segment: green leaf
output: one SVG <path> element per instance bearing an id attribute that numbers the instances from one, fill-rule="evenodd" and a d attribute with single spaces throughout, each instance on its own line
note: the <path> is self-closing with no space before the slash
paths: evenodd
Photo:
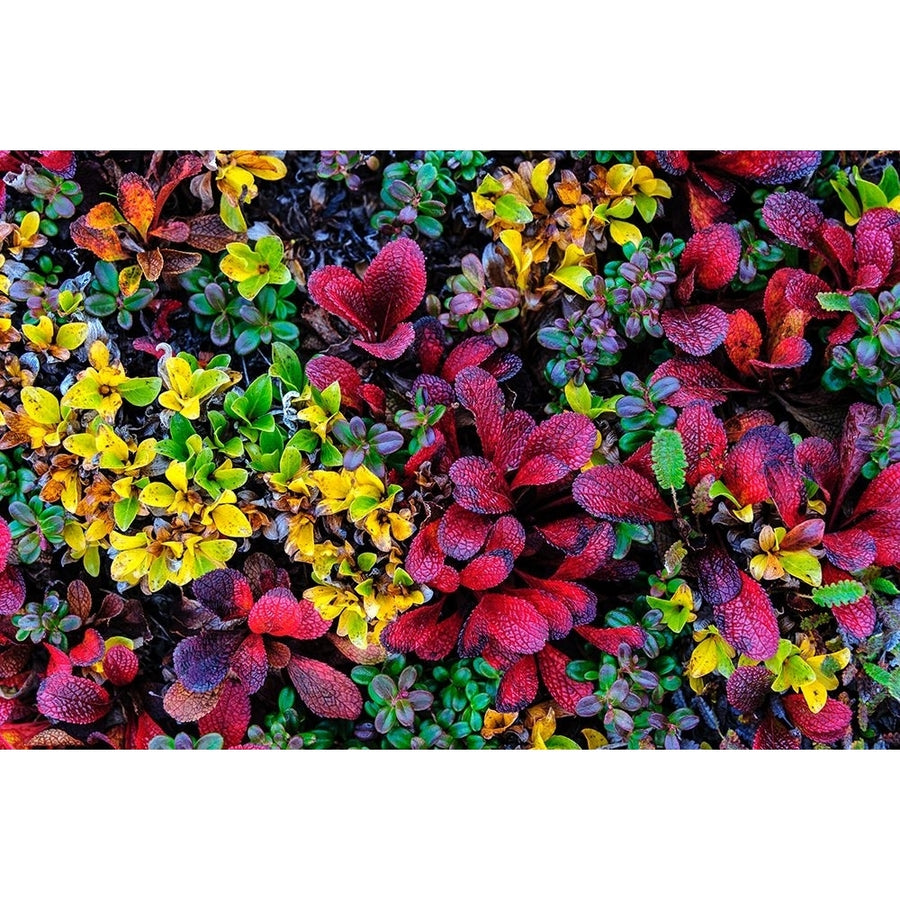
<path id="1" fill-rule="evenodd" d="M 678 432 L 671 429 L 661 429 L 654 435 L 651 454 L 654 473 L 661 488 L 678 490 L 684 487 L 687 463 L 681 436 Z"/>
<path id="2" fill-rule="evenodd" d="M 889 202 L 897 197 L 900 193 L 900 177 L 893 165 L 888 165 L 883 172 L 882 177 L 878 186 Z"/>
<path id="3" fill-rule="evenodd" d="M 858 169 L 854 166 L 854 173 L 856 184 L 864 210 L 885 207 L 889 204 L 885 195 L 878 186 L 859 177 Z"/>
<path id="4" fill-rule="evenodd" d="M 574 382 L 570 380 L 566 385 L 564 391 L 566 399 L 572 411 L 588 415 L 590 414 L 592 400 L 590 391 L 586 384 L 575 386 Z"/>
<path id="5" fill-rule="evenodd" d="M 867 662 L 863 662 L 863 668 L 867 675 L 877 683 L 886 687 L 889 683 L 891 679 L 891 673 L 879 666 Z"/>
<path id="6" fill-rule="evenodd" d="M 577 750 L 581 749 L 577 744 L 569 738 L 562 735 L 554 735 L 545 742 L 546 749 L 551 750 Z"/>
<path id="7" fill-rule="evenodd" d="M 273 342 L 272 347 L 272 363 L 269 370 L 270 376 L 279 378 L 288 389 L 302 392 L 306 382 L 303 370 L 296 352 L 283 342 Z"/>
<path id="8" fill-rule="evenodd" d="M 866 593 L 866 587 L 858 581 L 848 579 L 814 589 L 812 593 L 812 601 L 818 605 L 829 608 L 851 604 L 861 599 Z"/>
<path id="9" fill-rule="evenodd" d="M 859 203 L 848 186 L 842 184 L 836 180 L 832 180 L 830 184 L 838 195 L 851 217 L 858 219 L 861 214 Z"/>
<path id="10" fill-rule="evenodd" d="M 147 406 L 155 400 L 161 389 L 162 383 L 160 377 L 144 377 L 140 378 L 128 378 L 118 386 L 118 390 L 122 397 L 131 404 L 138 406 Z"/>
<path id="11" fill-rule="evenodd" d="M 123 532 L 128 529 L 139 511 L 140 503 L 137 498 L 131 497 L 118 500 L 113 507 L 114 518 L 118 529 Z"/>
<path id="12" fill-rule="evenodd" d="M 650 223 L 656 215 L 658 204 L 656 198 L 638 192 L 633 198 L 636 206 L 641 217 L 646 223 Z"/>
<path id="13" fill-rule="evenodd" d="M 849 298 L 843 294 L 828 292 L 821 292 L 817 294 L 817 299 L 821 307 L 827 311 L 831 311 L 850 312 Z"/>
<path id="14" fill-rule="evenodd" d="M 526 224 L 532 222 L 534 217 L 528 206 L 520 199 L 514 195 L 510 194 L 506 194 L 498 199 L 495 205 L 495 215 L 505 222 L 513 224 Z"/>

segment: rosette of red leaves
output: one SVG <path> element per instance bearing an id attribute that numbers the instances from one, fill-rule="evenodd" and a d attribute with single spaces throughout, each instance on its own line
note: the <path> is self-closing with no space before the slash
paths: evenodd
<path id="1" fill-rule="evenodd" d="M 412 239 L 401 237 L 382 248 L 368 268 L 362 280 L 346 268 L 339 266 L 326 266 L 313 272 L 308 281 L 308 291 L 313 301 L 327 312 L 342 318 L 359 331 L 363 339 L 354 339 L 355 344 L 379 359 L 392 360 L 399 358 L 412 343 L 415 336 L 413 326 L 405 321 L 420 304 L 424 296 L 426 281 L 425 260 L 421 250 Z"/>
<path id="2" fill-rule="evenodd" d="M 446 596 L 407 613 L 386 628 L 382 640 L 392 650 L 416 653 L 425 659 L 440 659 L 457 645 L 461 656 L 481 656 L 505 673 L 498 692 L 497 707 L 502 710 L 519 709 L 535 698 L 539 671 L 556 702 L 570 711 L 586 688 L 565 676 L 566 657 L 547 642 L 567 636 L 574 627 L 587 625 L 596 615 L 597 597 L 578 580 L 595 574 L 611 561 L 616 539 L 611 524 L 584 514 L 572 501 L 572 476 L 590 459 L 598 433 L 588 417 L 570 412 L 560 413 L 538 424 L 524 411 L 508 411 L 497 380 L 482 369 L 468 366 L 455 376 L 455 396 L 472 413 L 483 455 L 458 457 L 449 468 L 454 502 L 440 517 L 420 530 L 410 548 L 405 567 L 412 577 Z M 617 646 L 623 640 L 639 646 L 644 634 L 636 629 L 585 629 L 584 638 Z M 630 470 L 609 476 L 625 492 L 642 478 Z M 644 522 L 647 514 L 636 512 L 644 497 L 634 500 L 632 511 Z M 584 495 L 596 493 L 584 482 Z"/>
<path id="3" fill-rule="evenodd" d="M 349 677 L 323 662 L 297 653 L 294 642 L 317 639 L 327 632 L 331 624 L 322 619 L 311 603 L 297 598 L 291 591 L 288 575 L 263 554 L 253 554 L 245 565 L 246 576 L 231 569 L 214 570 L 193 583 L 194 595 L 208 621 L 199 633 L 183 639 L 174 650 L 173 665 L 178 679 L 164 695 L 164 708 L 178 723 L 197 721 L 201 733 L 220 732 L 231 746 L 240 743 L 250 722 L 250 696 L 261 689 L 271 669 L 285 669 L 304 703 L 314 714 L 327 718 L 355 719 L 362 710 L 362 696 Z"/>

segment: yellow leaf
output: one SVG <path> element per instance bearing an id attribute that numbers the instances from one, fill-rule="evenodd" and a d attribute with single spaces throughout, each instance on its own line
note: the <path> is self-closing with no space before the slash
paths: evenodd
<path id="1" fill-rule="evenodd" d="M 124 297 L 130 297 L 138 290 L 142 277 L 142 270 L 138 265 L 126 267 L 118 275 L 119 289 Z"/>
<path id="2" fill-rule="evenodd" d="M 64 440 L 63 445 L 68 451 L 80 457 L 89 458 L 93 457 L 98 451 L 97 441 L 91 434 L 76 434 L 68 437 Z"/>
<path id="3" fill-rule="evenodd" d="M 55 426 L 61 421 L 60 406 L 56 398 L 49 392 L 41 388 L 30 386 L 21 389 L 21 400 L 26 414 L 37 423 L 44 425 Z"/>
<path id="4" fill-rule="evenodd" d="M 228 505 L 220 505 L 211 510 L 212 519 L 217 529 L 220 533 L 229 537 L 248 537 L 252 535 L 252 528 L 246 517 L 236 506 Z"/>
<path id="5" fill-rule="evenodd" d="M 73 322 L 62 325 L 57 332 L 56 341 L 57 345 L 67 350 L 73 350 L 80 346 L 85 341 L 88 330 L 88 324 L 79 322 Z"/>
<path id="6" fill-rule="evenodd" d="M 587 745 L 587 749 L 592 750 L 601 748 L 608 745 L 608 739 L 596 729 L 584 728 L 581 733 L 585 738 Z"/>
<path id="7" fill-rule="evenodd" d="M 62 404 L 73 409 L 97 409 L 103 399 L 99 392 L 97 381 L 92 378 L 86 377 L 71 386 L 62 399 Z"/>
<path id="8" fill-rule="evenodd" d="M 148 506 L 165 509 L 169 507 L 175 499 L 176 494 L 172 487 L 162 482 L 153 482 L 145 487 L 141 492 L 139 496 L 140 501 Z"/>
<path id="9" fill-rule="evenodd" d="M 541 200 L 546 200 L 549 190 L 548 180 L 555 168 L 555 161 L 552 157 L 544 160 L 535 166 L 531 176 L 531 183 L 532 187 Z"/>
<path id="10" fill-rule="evenodd" d="M 622 194 L 633 178 L 636 170 L 633 166 L 626 164 L 616 164 L 609 169 L 607 173 L 607 184 L 611 193 L 615 195 Z"/>
<path id="11" fill-rule="evenodd" d="M 630 243 L 638 244 L 642 237 L 641 231 L 633 224 L 616 219 L 610 221 L 610 235 L 615 242 L 621 246 Z"/>

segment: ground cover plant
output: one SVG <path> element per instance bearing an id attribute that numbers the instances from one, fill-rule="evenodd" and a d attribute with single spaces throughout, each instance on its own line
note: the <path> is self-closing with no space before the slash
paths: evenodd
<path id="1" fill-rule="evenodd" d="M 0 151 L 0 749 L 468 749 L 891 748 L 900 744 L 900 202 L 897 153 L 826 151 L 360 151 L 237 151 L 124 152 Z"/>

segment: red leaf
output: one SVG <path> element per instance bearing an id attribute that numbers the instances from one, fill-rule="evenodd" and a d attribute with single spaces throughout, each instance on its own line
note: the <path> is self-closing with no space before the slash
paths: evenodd
<path id="1" fill-rule="evenodd" d="M 9 565 L 0 572 L 0 615 L 13 615 L 23 606 L 25 598 L 25 581 L 20 569 L 16 566 Z"/>
<path id="2" fill-rule="evenodd" d="M 721 475 L 721 479 L 737 499 L 741 506 L 762 502 L 770 497 L 770 491 L 765 476 L 765 466 L 776 462 L 793 463 L 794 448 L 790 438 L 778 428 L 773 426 L 758 426 L 747 432 L 728 453 Z"/>
<path id="3" fill-rule="evenodd" d="M 2 572 L 10 562 L 10 555 L 13 543 L 8 523 L 0 517 L 0 572 Z"/>
<path id="4" fill-rule="evenodd" d="M 696 283 L 705 290 L 717 290 L 726 286 L 736 274 L 742 251 L 741 239 L 733 225 L 726 224 L 715 224 L 694 234 L 688 242 L 681 259 L 681 271 L 693 273 Z M 679 294 L 682 300 L 687 298 Z"/>
<path id="5" fill-rule="evenodd" d="M 194 597 L 207 609 L 224 621 L 242 618 L 248 615 L 253 606 L 253 595 L 250 585 L 244 576 L 233 569 L 215 569 L 193 582 Z"/>
<path id="6" fill-rule="evenodd" d="M 512 516 L 503 516 L 493 524 L 484 545 L 485 553 L 497 550 L 506 549 L 512 554 L 513 559 L 517 558 L 523 551 L 525 546 L 525 532 L 523 527 L 517 519 Z"/>
<path id="7" fill-rule="evenodd" d="M 467 367 L 479 367 L 497 351 L 497 346 L 490 337 L 483 335 L 466 338 L 450 350 L 441 370 L 441 377 L 448 382 L 454 382 L 458 374 Z"/>
<path id="8" fill-rule="evenodd" d="M 726 219 L 731 213 L 729 206 L 712 193 L 708 191 L 702 183 L 692 179 L 687 181 L 687 190 L 691 225 L 696 232 L 702 231 L 715 223 Z M 683 295 L 687 296 L 693 291 L 693 274 L 691 273 L 684 278 L 692 283 Z"/>
<path id="9" fill-rule="evenodd" d="M 842 531 L 826 534 L 822 541 L 828 561 L 837 568 L 849 573 L 854 573 L 865 569 L 874 562 L 876 555 L 876 543 L 874 538 L 869 534 L 857 528 L 850 528 Z"/>
<path id="10" fill-rule="evenodd" d="M 481 368 L 469 367 L 460 372 L 455 381 L 455 390 L 460 403 L 474 414 L 477 431 L 485 458 L 493 460 L 497 442 L 502 432 L 505 413 L 505 403 L 502 392 L 496 380 Z"/>
<path id="11" fill-rule="evenodd" d="M 824 707 L 817 713 L 811 712 L 802 694 L 790 694 L 783 698 L 784 707 L 793 722 L 809 740 L 821 743 L 833 743 L 849 735 L 852 718 L 852 710 L 845 703 L 831 698 L 827 699 Z"/>
<path id="12" fill-rule="evenodd" d="M 173 663 L 176 674 L 187 690 L 196 693 L 204 693 L 218 686 L 226 676 L 231 665 L 231 659 L 241 640 L 241 634 L 233 632 L 208 631 L 183 639 L 176 647 L 173 654 Z"/>
<path id="13" fill-rule="evenodd" d="M 248 615 L 247 624 L 250 630 L 258 634 L 269 634 L 275 636 L 295 636 L 300 627 L 302 614 L 298 600 L 290 590 L 279 587 L 267 591 L 255 604 Z"/>
<path id="14" fill-rule="evenodd" d="M 93 665 L 103 659 L 105 651 L 105 642 L 97 629 L 89 628 L 85 632 L 82 642 L 68 653 L 71 661 L 76 666 L 85 667 Z"/>
<path id="15" fill-rule="evenodd" d="M 346 320 L 366 337 L 375 340 L 374 323 L 370 321 L 369 312 L 364 296 L 363 283 L 348 269 L 338 266 L 326 266 L 313 272 L 308 279 L 307 288 L 311 299 L 325 311 Z"/>
<path id="16" fill-rule="evenodd" d="M 870 597 L 866 595 L 853 603 L 842 606 L 834 606 L 831 610 L 839 624 L 843 628 L 858 640 L 864 640 L 873 634 L 876 623 L 876 610 Z"/>
<path id="17" fill-rule="evenodd" d="M 235 679 L 226 679 L 217 703 L 213 710 L 198 720 L 198 728 L 201 735 L 215 733 L 222 735 L 226 748 L 243 742 L 250 722 L 251 710 L 249 695 L 241 682 Z"/>
<path id="18" fill-rule="evenodd" d="M 123 645 L 113 645 L 107 652 L 103 660 L 103 671 L 110 682 L 116 687 L 128 685 L 136 678 L 139 670 L 139 661 L 137 655 L 130 649 Z"/>
<path id="19" fill-rule="evenodd" d="M 353 340 L 355 344 L 376 358 L 384 360 L 394 360 L 399 358 L 413 342 L 415 337 L 414 329 L 410 323 L 403 322 L 397 325 L 385 340 L 378 342 L 370 342 L 359 339 Z"/>
<path id="20" fill-rule="evenodd" d="M 43 644 L 49 656 L 46 672 L 47 675 L 59 673 L 72 674 L 72 664 L 70 659 L 66 653 L 50 644 Z"/>
<path id="21" fill-rule="evenodd" d="M 555 573 L 553 578 L 565 580 L 590 577 L 612 559 L 616 541 L 614 529 L 608 522 L 601 522 L 593 531 L 581 551 L 565 559 Z"/>
<path id="22" fill-rule="evenodd" d="M 288 666 L 288 673 L 301 699 L 314 714 L 322 717 L 355 720 L 362 711 L 363 700 L 358 688 L 349 677 L 321 661 L 294 655 Z"/>
<path id="23" fill-rule="evenodd" d="M 733 599 L 741 589 L 742 585 L 740 571 L 726 551 L 714 544 L 698 555 L 696 562 L 698 581 L 698 588 L 703 598 L 713 606 L 720 605 Z"/>
<path id="24" fill-rule="evenodd" d="M 517 711 L 532 703 L 536 696 L 539 686 L 536 662 L 534 655 L 528 655 L 514 663 L 503 676 L 498 687 L 495 706 L 498 712 L 508 712 Z"/>
<path id="25" fill-rule="evenodd" d="M 864 431 L 877 422 L 880 413 L 876 407 L 862 403 L 854 403 L 849 407 L 842 432 L 839 450 L 839 466 L 840 478 L 835 497 L 832 502 L 833 518 L 839 510 L 847 493 L 858 477 L 869 455 L 858 448 L 858 441 Z"/>
<path id="26" fill-rule="evenodd" d="M 726 691 L 728 702 L 741 713 L 751 713 L 760 707 L 769 694 L 771 686 L 774 680 L 774 675 L 762 666 L 738 666 L 729 677 L 726 686 Z"/>
<path id="27" fill-rule="evenodd" d="M 494 444 L 493 460 L 498 469 L 502 472 L 512 471 L 518 468 L 522 459 L 527 438 L 535 425 L 533 418 L 527 413 L 521 410 L 515 410 L 505 414 L 502 419 L 499 434 Z"/>
<path id="28" fill-rule="evenodd" d="M 681 436 L 688 467 L 685 480 L 692 488 L 703 478 L 708 475 L 718 477 L 722 470 L 727 448 L 727 438 L 723 423 L 715 414 L 711 405 L 705 401 L 695 401 L 686 406 L 676 422 L 675 429 Z"/>
<path id="29" fill-rule="evenodd" d="M 458 504 L 453 504 L 441 518 L 437 532 L 437 542 L 444 554 L 458 560 L 467 560 L 474 556 L 483 545 L 491 526 L 491 520 L 480 513 L 472 512 Z M 443 555 L 439 561 L 443 564 Z"/>
<path id="30" fill-rule="evenodd" d="M 606 653 L 617 655 L 620 644 L 624 643 L 633 649 L 642 647 L 646 639 L 646 633 L 638 626 L 627 626 L 612 628 L 601 628 L 590 626 L 580 626 L 575 629 L 576 633 L 590 644 Z"/>
<path id="31" fill-rule="evenodd" d="M 462 655 L 473 656 L 481 654 L 489 642 L 497 644 L 499 649 L 508 654 L 523 655 L 537 652 L 546 644 L 549 634 L 548 623 L 526 600 L 515 596 L 503 594 L 485 594 L 467 619 L 460 636 L 460 650 Z"/>
<path id="32" fill-rule="evenodd" d="M 564 602 L 571 611 L 574 625 L 581 625 L 591 621 L 596 617 L 597 605 L 597 599 L 594 593 L 581 585 L 573 582 L 560 580 L 556 578 L 536 578 L 523 576 L 528 584 L 539 589 Z"/>
<path id="33" fill-rule="evenodd" d="M 112 704 L 109 694 L 103 687 L 90 680 L 60 672 L 46 677 L 37 692 L 36 703 L 39 712 L 47 717 L 72 724 L 87 724 L 100 720 L 110 711 Z"/>
<path id="34" fill-rule="evenodd" d="M 778 185 L 805 178 L 813 173 L 820 164 L 822 154 L 818 151 L 723 151 L 706 164 L 733 176 L 748 179 L 760 184 L 771 185 Z"/>
<path id="35" fill-rule="evenodd" d="M 617 521 L 629 521 L 639 523 L 667 521 L 674 518 L 673 512 L 661 499 L 654 485 L 645 478 L 623 465 L 597 466 L 578 476 L 572 487 L 573 498 L 592 515 Z"/>
<path id="36" fill-rule="evenodd" d="M 727 377 L 706 360 L 700 359 L 674 358 L 665 361 L 657 367 L 649 382 L 650 386 L 664 377 L 676 377 L 680 384 L 680 389 L 667 398 L 666 402 L 673 407 L 683 407 L 696 400 L 706 400 L 715 406 L 726 401 L 728 393 L 739 392 L 748 392 L 748 389 Z"/>
<path id="37" fill-rule="evenodd" d="M 761 586 L 746 574 L 741 572 L 742 587 L 734 597 L 713 607 L 713 615 L 723 638 L 739 652 L 754 660 L 768 659 L 776 652 L 780 635 L 777 619 L 769 596 Z"/>
<path id="38" fill-rule="evenodd" d="M 568 554 L 574 554 L 582 552 L 589 538 L 597 526 L 597 521 L 583 513 L 578 515 L 554 520 L 538 527 L 537 530 L 551 546 Z"/>
<path id="39" fill-rule="evenodd" d="M 555 702 L 566 712 L 574 714 L 576 703 L 582 698 L 592 693 L 592 685 L 585 682 L 578 682 L 567 675 L 566 670 L 570 658 L 551 645 L 547 645 L 538 655 L 538 660 L 541 678 L 549 691 Z"/>
<path id="40" fill-rule="evenodd" d="M 763 207 L 763 219 L 768 227 L 777 237 L 794 246 L 804 249 L 812 249 L 816 238 L 825 222 L 823 214 L 817 205 L 804 194 L 794 191 L 781 193 L 773 193 L 768 196 Z"/>
<path id="41" fill-rule="evenodd" d="M 801 471 L 794 461 L 776 458 L 763 464 L 763 470 L 768 492 L 778 512 L 788 529 L 793 529 L 801 520 L 801 507 L 806 503 L 806 491 Z M 815 520 L 815 527 L 820 529 L 819 537 L 815 544 L 821 539 L 821 533 L 824 529 L 824 523 L 820 520 Z M 783 544 L 783 549 L 788 550 L 801 548 Z"/>
<path id="42" fill-rule="evenodd" d="M 566 463 L 551 454 L 543 454 L 531 458 L 522 463 L 511 485 L 512 489 L 529 486 L 554 484 L 564 478 L 570 473 L 571 469 Z"/>
<path id="43" fill-rule="evenodd" d="M 511 553 L 507 550 L 496 550 L 479 557 L 468 564 L 460 573 L 460 585 L 475 591 L 483 591 L 500 585 L 512 571 L 514 559 Z"/>
<path id="44" fill-rule="evenodd" d="M 438 536 L 439 528 L 439 522 L 430 522 L 414 536 L 406 557 L 405 569 L 414 580 L 424 584 L 430 583 L 444 566 L 445 554 L 440 545 Z"/>
<path id="45" fill-rule="evenodd" d="M 754 360 L 753 365 L 759 368 L 776 369 L 798 368 L 806 364 L 810 359 L 812 352 L 811 346 L 803 337 L 791 336 L 780 341 L 771 353 L 769 361 Z"/>
<path id="46" fill-rule="evenodd" d="M 513 510 L 513 504 L 509 495 L 509 489 L 505 481 L 492 463 L 481 457 L 468 456 L 458 460 L 450 467 L 449 474 L 454 484 L 454 499 L 467 510 L 478 513 L 504 513 Z"/>
<path id="47" fill-rule="evenodd" d="M 803 439 L 795 449 L 795 457 L 797 463 L 806 477 L 821 488 L 826 499 L 829 500 L 838 480 L 839 472 L 839 464 L 837 451 L 830 441 L 817 437 Z"/>
<path id="48" fill-rule="evenodd" d="M 869 514 L 857 523 L 857 527 L 868 534 L 874 539 L 876 551 L 874 563 L 879 566 L 895 566 L 900 565 L 900 516 L 896 508 L 888 508 L 878 512 Z"/>
<path id="49" fill-rule="evenodd" d="M 153 737 L 165 734 L 164 730 L 158 725 L 148 713 L 142 711 L 135 722 L 129 718 L 127 725 L 125 744 L 126 749 L 133 749 L 144 750 L 148 749 L 149 742 Z"/>
<path id="50" fill-rule="evenodd" d="M 252 695 L 262 688 L 268 674 L 269 668 L 268 656 L 265 642 L 262 636 L 251 632 L 244 638 L 231 659 L 231 667 L 247 689 L 248 693 Z"/>
<path id="51" fill-rule="evenodd" d="M 563 638 L 571 632 L 574 623 L 572 612 L 568 606 L 560 599 L 547 591 L 536 588 L 521 588 L 510 592 L 530 603 L 535 609 L 547 622 L 550 639 Z"/>
<path id="52" fill-rule="evenodd" d="M 382 339 L 392 334 L 399 323 L 408 318 L 421 302 L 424 296 L 426 280 L 425 257 L 416 242 L 406 237 L 401 237 L 387 245 L 378 253 L 366 272 L 363 281 L 364 296 L 369 312 L 369 320 L 375 327 L 375 331 Z"/>
<path id="53" fill-rule="evenodd" d="M 666 337 L 679 348 L 694 356 L 705 356 L 722 344 L 729 329 L 729 316 L 717 306 L 705 305 L 663 311 L 661 321 Z"/>
<path id="54" fill-rule="evenodd" d="M 865 489 L 856 506 L 853 515 L 855 519 L 869 512 L 880 512 L 886 510 L 900 511 L 900 463 L 893 463 L 878 474 Z"/>
<path id="55" fill-rule="evenodd" d="M 341 404 L 346 406 L 356 411 L 363 411 L 363 398 L 360 392 L 362 385 L 362 380 L 357 369 L 348 362 L 338 357 L 327 355 L 320 355 L 310 359 L 306 366 L 305 373 L 309 381 L 320 391 L 324 390 L 335 382 L 339 383 L 341 395 Z"/>
<path id="56" fill-rule="evenodd" d="M 790 730 L 782 723 L 769 714 L 763 719 L 754 737 L 753 750 L 799 750 L 801 743 L 800 735 Z"/>
<path id="57" fill-rule="evenodd" d="M 456 644 L 462 622 L 460 614 L 455 612 L 441 622 L 439 618 L 444 604 L 441 602 L 431 603 L 403 614 L 385 628 L 381 635 L 382 644 L 392 652 L 414 652 L 422 659 L 435 660 L 444 658 L 452 651 Z"/>
<path id="58" fill-rule="evenodd" d="M 526 461 L 549 454 L 566 465 L 569 471 L 579 469 L 590 459 L 597 439 L 597 429 L 587 416 L 572 412 L 563 412 L 552 416 L 532 429 L 526 439 L 522 460 Z"/>

